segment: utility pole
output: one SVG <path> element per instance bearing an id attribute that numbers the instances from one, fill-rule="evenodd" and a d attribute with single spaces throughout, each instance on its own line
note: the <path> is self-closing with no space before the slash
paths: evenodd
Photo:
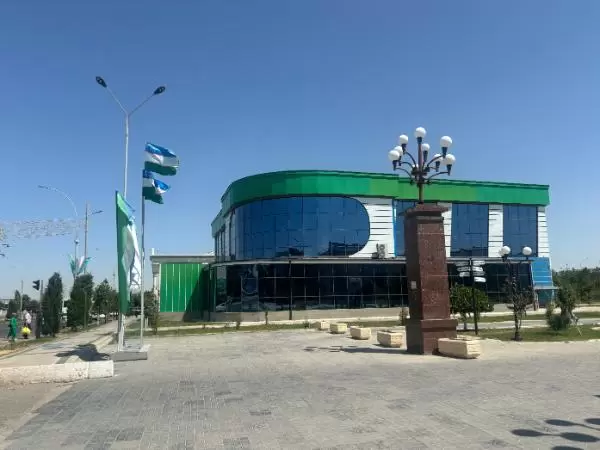
<path id="1" fill-rule="evenodd" d="M 88 243 L 88 229 L 89 207 L 89 202 L 86 202 L 85 216 L 84 227 L 84 265 L 88 255 L 87 249 Z M 88 272 L 87 271 L 87 263 L 84 269 L 84 273 Z"/>

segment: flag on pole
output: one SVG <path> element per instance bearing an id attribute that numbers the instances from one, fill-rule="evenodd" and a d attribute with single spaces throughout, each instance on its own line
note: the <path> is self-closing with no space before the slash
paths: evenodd
<path id="1" fill-rule="evenodd" d="M 163 204 L 163 195 L 166 191 L 170 189 L 170 186 L 163 182 L 154 178 L 153 173 L 148 170 L 143 170 L 143 179 L 142 194 L 144 200 L 148 200 L 159 204 Z"/>
<path id="2" fill-rule="evenodd" d="M 70 263 L 70 267 L 74 278 L 75 278 L 85 271 L 88 264 L 91 258 L 92 257 L 87 257 L 81 256 L 75 259 L 73 255 L 69 255 Z"/>
<path id="3" fill-rule="evenodd" d="M 168 176 L 175 175 L 179 166 L 179 162 L 178 158 L 174 153 L 167 149 L 151 143 L 147 143 L 145 149 L 145 170 Z"/>
<path id="4" fill-rule="evenodd" d="M 141 261 L 134 218 L 133 214 L 133 210 L 119 192 L 116 192 L 116 215 L 117 237 L 118 275 L 119 297 L 119 309 L 121 313 L 125 313 L 129 309 L 130 289 L 138 289 L 141 284 Z"/>

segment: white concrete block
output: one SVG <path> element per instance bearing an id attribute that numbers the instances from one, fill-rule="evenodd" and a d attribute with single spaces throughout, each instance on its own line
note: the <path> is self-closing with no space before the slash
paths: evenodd
<path id="1" fill-rule="evenodd" d="M 371 338 L 371 330 L 370 328 L 366 328 L 355 326 L 351 327 L 350 328 L 350 332 L 351 336 L 353 339 L 362 340 L 367 340 Z"/>
<path id="2" fill-rule="evenodd" d="M 347 324 L 345 323 L 331 323 L 330 326 L 330 330 L 332 334 L 345 334 L 347 330 Z"/>
<path id="3" fill-rule="evenodd" d="M 377 339 L 379 344 L 384 347 L 399 348 L 403 346 L 404 342 L 404 332 L 400 330 L 390 330 L 386 331 L 377 331 Z"/>
<path id="4" fill-rule="evenodd" d="M 480 356 L 482 352 L 481 347 L 481 342 L 479 339 L 462 336 L 464 337 L 450 338 L 442 338 L 438 339 L 438 350 L 440 354 L 447 356 L 464 359 L 474 359 Z"/>

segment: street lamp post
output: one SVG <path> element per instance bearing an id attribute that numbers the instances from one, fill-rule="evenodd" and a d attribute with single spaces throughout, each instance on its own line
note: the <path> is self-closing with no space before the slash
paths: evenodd
<path id="1" fill-rule="evenodd" d="M 452 139 L 448 136 L 443 136 L 440 140 L 440 145 L 442 150 L 441 154 L 437 153 L 429 160 L 430 144 L 423 142 L 426 135 L 426 130 L 422 127 L 418 127 L 414 133 L 417 143 L 417 156 L 416 160 L 407 150 L 409 140 L 408 136 L 404 135 L 399 136 L 398 145 L 389 152 L 388 156 L 393 165 L 393 170 L 402 171 L 408 175 L 411 184 L 416 184 L 418 188 L 418 203 L 423 204 L 424 202 L 423 188 L 425 184 L 429 184 L 433 178 L 445 174 L 450 175 L 453 166 L 456 160 L 455 156 L 449 153 L 448 150 L 452 144 Z M 442 164 L 446 165 L 446 170 L 441 172 L 439 171 Z M 408 157 L 410 161 L 403 160 L 403 157 Z M 403 167 L 407 165 L 408 169 Z"/>
<path id="2" fill-rule="evenodd" d="M 417 142 L 416 158 L 407 151 L 409 136 L 401 135 L 398 140 L 398 145 L 389 152 L 388 156 L 395 171 L 404 172 L 409 178 L 411 185 L 416 184 L 418 191 L 418 204 L 406 210 L 404 218 L 404 232 L 407 281 L 411 294 L 409 298 L 409 318 L 406 322 L 407 353 L 424 354 L 433 354 L 438 350 L 438 338 L 456 338 L 457 321 L 450 316 L 450 302 L 448 284 L 438 282 L 448 278 L 443 221 L 444 206 L 424 202 L 424 186 L 440 175 L 450 175 L 456 159 L 448 150 L 452 144 L 452 139 L 446 135 L 440 139 L 441 153 L 430 156 L 430 145 L 424 141 L 427 134 L 425 128 L 419 127 L 413 132 Z M 445 164 L 445 171 L 440 171 L 441 164 Z"/>
<path id="3" fill-rule="evenodd" d="M 107 90 L 124 114 L 125 118 L 125 154 L 124 177 L 124 185 L 123 194 L 124 198 L 127 198 L 128 172 L 129 135 L 129 129 L 130 117 L 152 98 L 165 92 L 167 86 L 159 86 L 145 99 L 134 108 L 131 110 L 127 110 L 107 84 L 103 77 L 97 76 L 96 81 L 99 85 Z"/>
<path id="4" fill-rule="evenodd" d="M 86 202 L 86 208 L 84 226 L 84 264 L 87 259 L 88 255 L 88 237 L 89 221 L 89 217 L 99 214 L 103 212 L 103 210 L 97 210 L 90 213 L 89 210 L 89 203 Z M 87 264 L 84 268 L 84 273 L 87 273 Z"/>
<path id="5" fill-rule="evenodd" d="M 128 175 L 128 164 L 129 142 L 129 126 L 131 116 L 150 100 L 152 98 L 165 92 L 166 86 L 162 85 L 158 87 L 146 98 L 134 108 L 131 110 L 127 110 L 107 84 L 105 80 L 101 77 L 97 75 L 96 80 L 97 84 L 106 89 L 117 104 L 123 113 L 125 118 L 125 152 L 124 175 L 124 180 L 123 197 L 127 199 Z M 124 344 L 124 313 L 120 310 L 118 321 L 118 337 L 117 350 L 122 351 Z M 142 282 L 141 280 L 143 290 L 143 279 Z"/>
<path id="6" fill-rule="evenodd" d="M 38 188 L 43 189 L 50 191 L 55 192 L 64 197 L 71 205 L 73 209 L 75 215 L 76 223 L 75 231 L 74 248 L 74 258 L 77 262 L 79 239 L 78 235 L 79 229 L 79 218 L 76 206 L 73 200 L 68 194 L 61 190 L 51 186 L 45 185 L 38 185 Z"/>
<path id="7" fill-rule="evenodd" d="M 520 268 L 521 264 L 529 264 L 530 262 L 529 258 L 532 254 L 532 250 L 529 246 L 524 246 L 521 251 L 522 255 L 526 258 L 523 260 L 521 259 L 517 261 L 516 267 L 514 267 L 513 262 L 509 258 L 512 249 L 508 246 L 504 246 L 499 250 L 499 254 L 506 266 L 508 273 L 508 292 L 513 305 L 513 315 L 515 326 L 515 333 L 512 340 L 517 341 L 521 341 L 522 337 L 520 333 L 520 321 L 523 311 L 527 306 L 527 301 L 520 297 L 522 294 L 520 291 Z"/>

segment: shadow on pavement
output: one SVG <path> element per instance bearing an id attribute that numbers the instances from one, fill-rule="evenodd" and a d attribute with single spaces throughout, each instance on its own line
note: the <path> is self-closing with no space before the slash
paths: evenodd
<path id="1" fill-rule="evenodd" d="M 65 363 L 69 358 L 73 357 L 77 357 L 82 361 L 89 362 L 105 360 L 111 359 L 109 354 L 99 352 L 94 344 L 81 344 L 71 350 L 57 353 L 56 356 L 60 358 L 57 363 L 60 364 Z"/>
<path id="2" fill-rule="evenodd" d="M 552 432 L 544 431 L 544 432 L 532 429 L 515 429 L 511 431 L 515 436 L 527 438 L 554 437 L 558 437 L 563 439 L 572 445 L 560 445 L 552 447 L 552 450 L 583 450 L 582 448 L 574 445 L 581 444 L 585 445 L 594 444 L 600 446 L 600 418 L 588 418 L 580 422 L 576 422 L 560 419 L 549 419 L 544 422 L 553 427 L 572 427 L 585 429 L 585 431 Z"/>
<path id="3" fill-rule="evenodd" d="M 331 352 L 361 353 L 390 354 L 399 354 L 410 355 L 405 348 L 394 348 L 384 347 L 378 344 L 374 344 L 369 347 L 347 346 L 314 347 L 305 347 L 303 351 L 312 352 L 324 351 Z"/>

